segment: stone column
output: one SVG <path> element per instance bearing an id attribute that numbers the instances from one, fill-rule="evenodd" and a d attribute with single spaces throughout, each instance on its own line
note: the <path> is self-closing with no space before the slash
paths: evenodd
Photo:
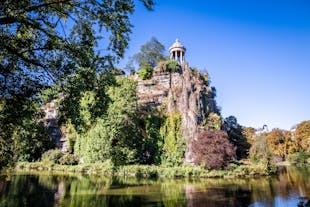
<path id="1" fill-rule="evenodd" d="M 180 51 L 180 63 L 184 62 L 183 61 L 183 51 Z"/>

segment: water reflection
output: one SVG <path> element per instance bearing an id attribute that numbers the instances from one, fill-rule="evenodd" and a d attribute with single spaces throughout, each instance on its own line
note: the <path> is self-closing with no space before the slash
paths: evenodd
<path id="1" fill-rule="evenodd" d="M 128 207 L 133 206 L 162 206 L 166 207 L 181 206 L 193 207 L 200 206 L 207 206 L 211 207 L 224 206 L 251 206 L 255 207 L 268 206 L 294 206 L 303 207 L 310 206 L 310 180 L 309 169 L 289 167 L 281 169 L 281 173 L 277 176 L 272 177 L 239 179 L 211 179 L 189 180 L 166 179 L 150 180 L 139 180 L 132 178 L 115 178 L 99 176 L 47 174 L 41 173 L 31 174 L 22 173 L 15 175 L 0 175 L 0 206 L 4 207 L 31 206 L 37 206 L 58 207 L 69 206 L 73 207 L 82 206 L 124 206 Z"/>

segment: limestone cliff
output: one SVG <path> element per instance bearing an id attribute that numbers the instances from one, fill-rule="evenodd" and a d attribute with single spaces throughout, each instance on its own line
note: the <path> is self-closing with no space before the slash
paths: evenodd
<path id="1" fill-rule="evenodd" d="M 166 109 L 166 113 L 171 114 L 175 112 L 179 113 L 182 118 L 182 134 L 187 143 L 184 163 L 192 163 L 192 152 L 189 140 L 197 138 L 200 125 L 209 113 L 217 111 L 216 103 L 214 98 L 215 94 L 209 86 L 208 77 L 189 67 L 187 62 L 183 61 L 180 65 L 180 70 L 177 72 L 173 72 L 161 71 L 159 68 L 155 68 L 151 79 L 147 80 L 141 80 L 138 76 L 134 76 L 138 82 L 137 88 L 138 104 L 140 108 L 144 110 L 147 108 L 156 108 L 157 106 L 161 106 Z"/>

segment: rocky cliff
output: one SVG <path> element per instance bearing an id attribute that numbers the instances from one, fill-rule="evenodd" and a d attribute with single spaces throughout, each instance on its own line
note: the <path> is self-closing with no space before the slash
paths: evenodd
<path id="1" fill-rule="evenodd" d="M 197 139 L 199 130 L 201 128 L 207 117 L 212 112 L 218 113 L 218 111 L 214 97 L 215 93 L 209 85 L 209 79 L 207 74 L 202 74 L 198 71 L 189 67 L 188 63 L 184 61 L 185 62 L 179 63 L 179 69 L 175 72 L 170 72 L 159 67 L 154 69 L 151 79 L 143 80 L 136 75 L 134 77 L 137 82 L 137 97 L 139 109 L 142 113 L 150 109 L 167 115 L 171 115 L 177 113 L 181 116 L 182 120 L 181 134 L 186 144 L 186 149 L 184 163 L 192 163 L 193 160 L 192 149 L 190 142 L 191 139 Z M 48 103 L 44 108 L 46 115 L 45 120 L 51 138 L 62 151 L 68 151 L 67 146 L 66 133 L 64 129 L 61 130 L 57 123 L 58 115 L 58 110 L 54 103 Z"/>
<path id="2" fill-rule="evenodd" d="M 151 108 L 155 108 L 159 106 L 164 106 L 160 108 L 165 108 L 168 115 L 176 112 L 180 114 L 182 118 L 182 134 L 187 144 L 184 163 L 191 163 L 193 158 L 192 156 L 192 152 L 189 140 L 197 138 L 199 129 L 209 113 L 218 111 L 214 97 L 215 93 L 209 85 L 208 76 L 201 73 L 189 67 L 188 63 L 184 61 L 180 65 L 180 70 L 176 72 L 161 71 L 160 68 L 155 68 L 151 79 L 147 80 L 142 80 L 135 76 L 135 77 L 138 82 L 137 90 L 138 104 L 141 109 Z"/>

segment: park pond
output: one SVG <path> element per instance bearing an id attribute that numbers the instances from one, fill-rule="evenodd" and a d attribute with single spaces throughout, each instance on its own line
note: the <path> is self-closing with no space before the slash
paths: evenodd
<path id="1" fill-rule="evenodd" d="M 210 207 L 239 206 L 251 206 L 255 207 L 272 206 L 310 206 L 310 168 L 282 167 L 277 175 L 266 177 L 238 178 L 194 179 L 144 179 L 117 177 L 110 177 L 94 175 L 70 174 L 63 174 L 47 172 L 28 172 L 2 173 L 0 177 L 0 207 L 19 207 L 26 206 L 37 207 L 41 206 L 48 207 L 85 207 L 123 206 L 130 207 L 145 206 L 168 207 L 179 206 L 195 207 L 206 206 Z"/>

